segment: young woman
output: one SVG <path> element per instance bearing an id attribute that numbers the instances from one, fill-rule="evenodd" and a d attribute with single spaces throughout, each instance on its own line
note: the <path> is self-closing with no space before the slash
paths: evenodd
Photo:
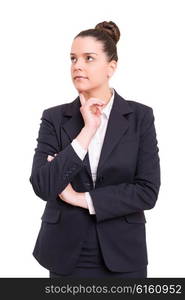
<path id="1" fill-rule="evenodd" d="M 33 162 L 30 181 L 37 196 L 47 202 L 43 213 L 41 226 L 33 254 L 40 264 L 49 270 L 51 277 L 73 277 L 96 278 L 102 277 L 141 278 L 147 277 L 147 266 L 148 262 L 147 253 L 144 210 L 152 209 L 157 201 L 160 185 L 160 167 L 153 111 L 151 107 L 131 100 L 126 100 L 118 94 L 116 90 L 109 86 L 109 80 L 116 70 L 118 59 L 116 44 L 120 37 L 120 32 L 116 24 L 112 22 L 101 22 L 93 29 L 89 29 L 81 32 L 73 39 L 71 50 L 71 75 L 73 83 L 78 93 L 78 97 L 74 101 L 49 108 L 43 111 Z"/>

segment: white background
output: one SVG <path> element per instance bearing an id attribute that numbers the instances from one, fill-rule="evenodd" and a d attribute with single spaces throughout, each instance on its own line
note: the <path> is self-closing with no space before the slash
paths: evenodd
<path id="1" fill-rule="evenodd" d="M 119 66 L 111 81 L 111 85 L 126 99 L 140 102 L 152 107 L 154 111 L 161 166 L 161 188 L 156 206 L 151 210 L 146 212 L 147 224 L 146 223 L 149 266 L 148 264 L 148 277 L 185 277 L 185 232 L 185 195 L 184 191 L 185 183 L 185 132 L 185 90 L 184 86 L 185 72 L 185 31 L 185 1 L 175 0 L 130 0 L 123 1 L 94 0 L 63 1 L 49 0 L 0 1 L 0 91 L 1 165 L 0 180 L 1 184 L 0 197 L 0 277 L 49 277 L 49 272 L 38 263 L 32 255 L 33 250 L 41 222 L 40 218 L 46 203 L 35 195 L 29 180 L 34 152 L 42 111 L 49 107 L 72 101 L 77 97 L 77 92 L 73 86 L 70 76 L 70 61 L 69 56 L 72 39 L 82 30 L 92 28 L 98 23 L 105 20 L 116 22 L 121 31 L 121 38 L 118 44 Z"/>

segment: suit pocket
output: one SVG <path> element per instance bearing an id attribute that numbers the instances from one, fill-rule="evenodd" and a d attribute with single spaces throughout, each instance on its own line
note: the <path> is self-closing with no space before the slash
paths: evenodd
<path id="1" fill-rule="evenodd" d="M 132 223 L 146 223 L 146 219 L 144 213 L 135 213 L 133 214 L 129 214 L 124 216 L 124 219 L 127 221 L 125 222 Z"/>
<path id="2" fill-rule="evenodd" d="M 52 223 L 57 223 L 59 220 L 61 212 L 59 209 L 55 209 L 46 207 L 41 218 L 41 219 L 43 222 Z"/>

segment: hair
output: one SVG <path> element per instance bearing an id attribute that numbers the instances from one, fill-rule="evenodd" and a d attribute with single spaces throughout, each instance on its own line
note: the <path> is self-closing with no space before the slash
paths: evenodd
<path id="1" fill-rule="evenodd" d="M 118 27 L 115 23 L 111 21 L 107 22 L 108 21 L 104 21 L 102 22 L 97 24 L 94 29 L 89 29 L 82 31 L 78 34 L 76 35 L 74 39 L 78 37 L 92 37 L 96 39 L 97 41 L 101 41 L 103 45 L 103 50 L 106 54 L 109 62 L 113 60 L 118 61 L 117 47 L 116 45 L 120 38 L 120 31 Z"/>

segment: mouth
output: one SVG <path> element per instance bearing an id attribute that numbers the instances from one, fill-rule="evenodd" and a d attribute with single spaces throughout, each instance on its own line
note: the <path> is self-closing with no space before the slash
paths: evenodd
<path id="1" fill-rule="evenodd" d="M 89 79 L 87 77 L 81 76 L 76 76 L 75 75 L 74 80 L 79 79 Z"/>

